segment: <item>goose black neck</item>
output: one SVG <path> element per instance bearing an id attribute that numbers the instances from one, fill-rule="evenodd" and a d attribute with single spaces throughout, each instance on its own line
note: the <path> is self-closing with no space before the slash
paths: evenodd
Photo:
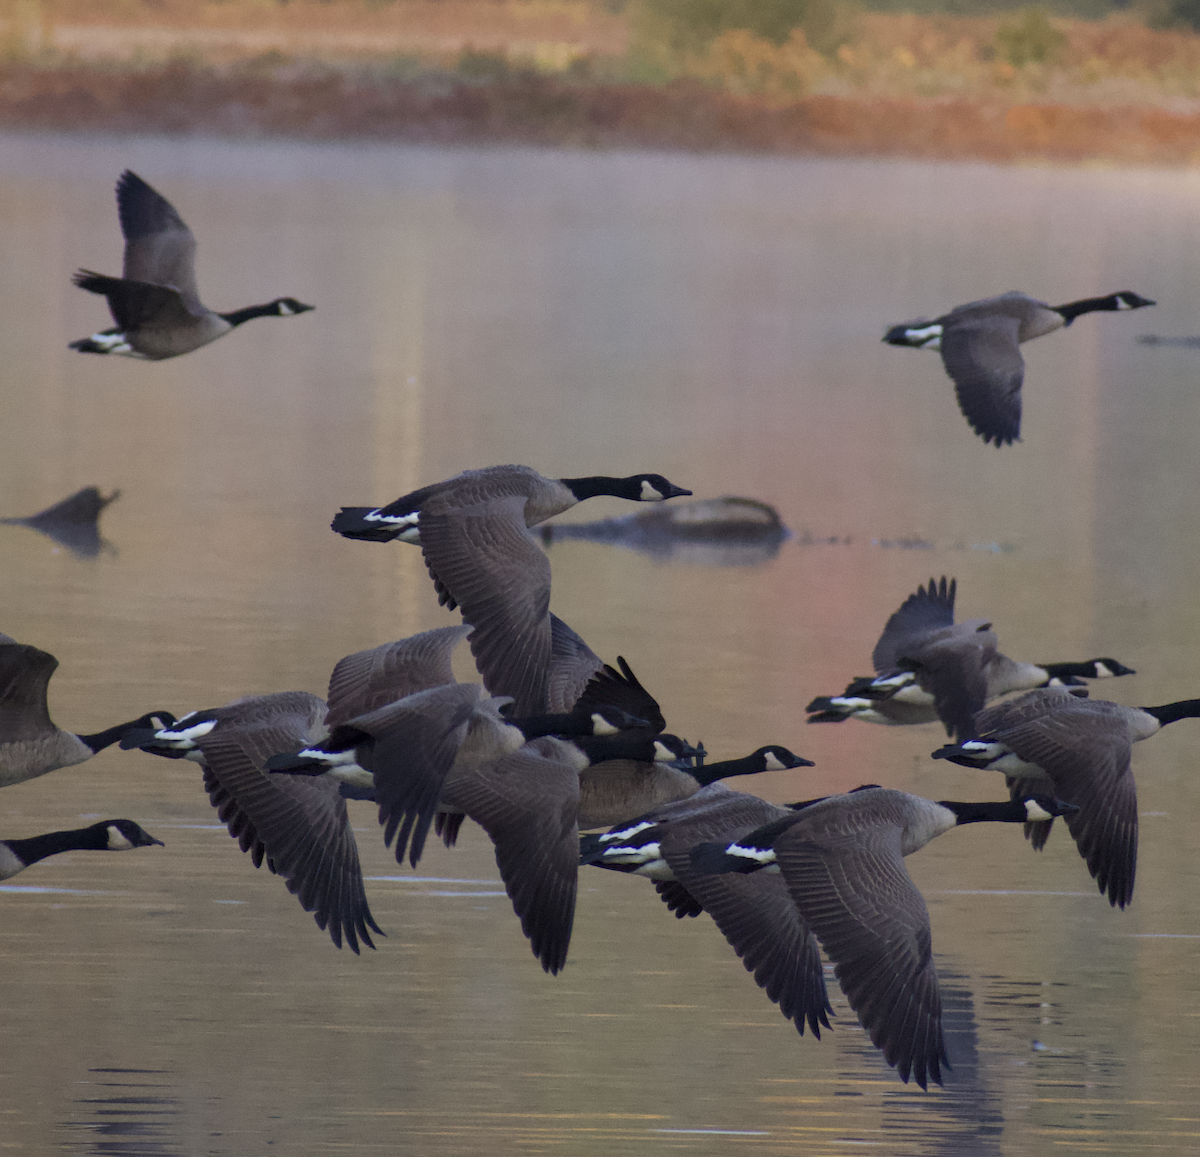
<path id="1" fill-rule="evenodd" d="M 53 855 L 69 850 L 102 849 L 107 848 L 108 834 L 104 824 L 81 829 L 54 832 L 24 839 L 5 840 L 4 842 L 22 862 L 27 866 Z"/>
<path id="2" fill-rule="evenodd" d="M 1200 699 L 1191 699 L 1153 707 L 1144 707 L 1140 709 L 1158 720 L 1162 726 L 1183 718 L 1189 718 L 1200 717 Z"/>
<path id="3" fill-rule="evenodd" d="M 95 753 L 100 751 L 122 739 L 126 732 L 136 728 L 144 728 L 148 722 L 145 716 L 138 719 L 126 722 L 100 732 L 88 735 L 78 734 L 78 738 Z"/>
<path id="4" fill-rule="evenodd" d="M 653 764 L 655 757 L 655 745 L 653 737 L 649 737 L 645 732 L 620 732 L 614 735 L 594 736 L 589 734 L 576 737 L 571 740 L 588 758 L 593 764 L 616 759 L 627 759 Z"/>
<path id="5" fill-rule="evenodd" d="M 1121 308 L 1118 294 L 1111 294 L 1103 297 L 1090 298 L 1054 307 L 1055 311 L 1062 315 L 1068 325 L 1077 317 L 1089 312 L 1102 311 L 1115 311 Z"/>
<path id="6" fill-rule="evenodd" d="M 588 498 L 602 495 L 613 496 L 625 496 L 629 488 L 629 480 L 606 476 L 591 476 L 579 478 L 564 478 L 560 480 L 572 493 L 579 502 Z"/>
<path id="7" fill-rule="evenodd" d="M 1050 679 L 1059 679 L 1075 677 L 1080 678 L 1094 678 L 1096 673 L 1093 662 L 1061 662 L 1059 663 L 1040 663 L 1035 665 L 1046 671 Z"/>
<path id="8" fill-rule="evenodd" d="M 751 755 L 740 759 L 715 762 L 689 769 L 691 775 L 703 786 L 707 786 L 722 779 L 747 774 L 753 774 L 764 770 L 762 758 L 756 755 Z"/>
<path id="9" fill-rule="evenodd" d="M 591 712 L 575 712 L 567 714 L 555 714 L 533 715 L 507 721 L 512 725 L 520 729 L 527 739 L 531 739 L 547 735 L 578 736 L 590 736 L 593 732 L 593 721 Z"/>
<path id="10" fill-rule="evenodd" d="M 1001 802 L 972 802 L 938 801 L 941 806 L 955 813 L 957 825 L 977 822 L 1025 822 L 1029 817 L 1023 800 L 1010 800 Z"/>
<path id="11" fill-rule="evenodd" d="M 251 319 L 267 316 L 278 316 L 279 312 L 277 304 L 273 302 L 246 307 L 231 312 L 217 314 L 224 320 L 235 327 Z"/>

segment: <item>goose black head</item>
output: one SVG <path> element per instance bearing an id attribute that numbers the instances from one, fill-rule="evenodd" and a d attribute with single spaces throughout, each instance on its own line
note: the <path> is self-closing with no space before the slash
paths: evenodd
<path id="1" fill-rule="evenodd" d="M 291 297 L 277 298 L 271 303 L 275 316 L 290 316 L 313 310 L 316 307 L 302 303 Z"/>
<path id="2" fill-rule="evenodd" d="M 693 491 L 676 486 L 661 475 L 652 473 L 635 475 L 623 481 L 635 492 L 628 495 L 636 501 L 654 502 L 682 496 L 691 496 Z"/>
<path id="3" fill-rule="evenodd" d="M 1114 307 L 1118 310 L 1130 310 L 1157 305 L 1156 301 L 1149 299 L 1130 291 L 1119 291 L 1112 296 L 1119 302 Z"/>
<path id="4" fill-rule="evenodd" d="M 773 771 L 786 770 L 801 767 L 811 767 L 816 766 L 813 761 L 797 756 L 786 748 L 779 745 L 768 745 L 758 749 L 753 755 L 762 759 L 764 771 Z"/>
<path id="5" fill-rule="evenodd" d="M 164 846 L 163 842 L 151 836 L 135 822 L 127 819 L 115 819 L 102 822 L 95 827 L 105 829 L 105 849 L 110 850 L 122 850 L 153 845 Z"/>

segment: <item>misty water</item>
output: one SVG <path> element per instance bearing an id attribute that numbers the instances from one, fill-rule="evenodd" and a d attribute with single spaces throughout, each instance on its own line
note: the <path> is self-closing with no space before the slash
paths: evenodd
<path id="1" fill-rule="evenodd" d="M 804 726 L 804 704 L 866 671 L 882 622 L 929 576 L 957 576 L 959 616 L 992 618 L 1005 653 L 1038 662 L 1110 655 L 1140 671 L 1095 691 L 1134 705 L 1200 696 L 1200 388 L 1197 350 L 1136 344 L 1138 333 L 1200 334 L 1194 266 L 1200 247 L 1200 174 L 690 156 L 7 136 L 0 140 L 0 515 L 29 515 L 89 483 L 123 494 L 102 516 L 103 548 L 89 560 L 22 526 L 0 526 L 0 629 L 59 657 L 50 706 L 60 725 L 88 733 L 156 707 L 181 712 L 275 689 L 322 691 L 341 655 L 447 622 L 415 548 L 338 539 L 327 526 L 338 505 L 378 503 L 467 467 L 518 461 L 555 476 L 656 471 L 704 496 L 739 494 L 773 503 L 795 535 L 775 552 L 648 554 L 583 540 L 553 543 L 554 609 L 606 659 L 626 655 L 677 731 L 725 758 L 781 742 L 818 765 L 737 784 L 781 803 L 876 782 L 936 798 L 1001 798 L 1003 780 L 927 758 L 944 739 L 940 727 Z M 0 837 L 19 837 L 113 815 L 133 817 L 167 845 L 120 855 L 75 853 L 44 861 L 0 888 L 0 1148 L 17 1153 L 193 1154 L 762 1152 L 927 1154 L 1188 1153 L 1200 1148 L 1199 722 L 1181 721 L 1134 751 L 1142 822 L 1137 894 L 1127 912 L 1111 910 L 1062 830 L 1036 855 L 1013 826 L 984 825 L 950 833 L 907 861 L 929 904 L 953 1069 L 943 1090 L 907 1087 L 881 1062 L 837 992 L 835 1031 L 801 1039 L 756 986 L 708 919 L 676 921 L 644 881 L 587 870 L 567 970 L 548 978 L 529 952 L 479 829 L 410 870 L 395 864 L 368 804 L 351 805 L 373 912 L 388 936 L 360 957 L 336 949 L 275 876 L 254 869 L 217 821 L 194 766 L 115 750 L 0 795 Z M 300 318 L 255 321 L 210 347 L 164 364 L 82 357 L 65 344 L 109 324 L 103 301 L 70 286 L 76 267 L 119 273 L 121 249 L 112 186 L 130 166 L 172 200 L 198 236 L 200 292 L 218 310 L 291 295 L 318 307 Z M 1161 302 L 1155 310 L 1092 317 L 1028 346 L 1023 442 L 997 451 L 970 433 L 936 355 L 880 344 L 886 325 L 1013 288 L 1056 302 L 1129 288 Z M 571 513 L 576 521 L 629 512 L 605 498 Z"/>

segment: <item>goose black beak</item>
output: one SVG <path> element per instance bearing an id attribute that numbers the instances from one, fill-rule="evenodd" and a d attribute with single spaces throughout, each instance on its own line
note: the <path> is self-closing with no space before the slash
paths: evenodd
<path id="1" fill-rule="evenodd" d="M 668 492 L 665 497 L 670 498 L 684 496 L 693 496 L 693 491 L 682 488 L 668 482 Z"/>

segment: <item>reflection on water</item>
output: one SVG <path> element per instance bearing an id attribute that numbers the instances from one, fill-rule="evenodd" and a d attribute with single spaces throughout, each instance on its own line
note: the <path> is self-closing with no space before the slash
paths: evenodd
<path id="1" fill-rule="evenodd" d="M 678 733 L 702 736 L 715 759 L 782 742 L 818 767 L 760 777 L 755 789 L 780 802 L 881 782 L 938 799 L 997 796 L 1001 780 L 930 759 L 939 728 L 804 727 L 802 705 L 868 663 L 881 621 L 930 574 L 960 579 L 960 616 L 994 616 L 1007 654 L 1119 654 L 1141 672 L 1104 690 L 1124 702 L 1162 703 L 1196 693 L 1200 393 L 1192 350 L 1140 345 L 1126 317 L 1085 320 L 1028 351 L 1023 443 L 996 451 L 970 433 L 936 359 L 901 356 L 878 341 L 887 322 L 1016 288 L 1060 301 L 1134 285 L 1156 299 L 1156 329 L 1194 331 L 1194 255 L 1200 242 L 1200 175 L 509 150 L 343 147 L 25 136 L 0 144 L 0 328 L 6 359 L 0 439 L 0 507 L 13 515 L 94 482 L 125 496 L 102 516 L 118 550 L 82 559 L 16 527 L 0 533 L 0 630 L 59 656 L 50 705 L 58 723 L 87 733 L 155 706 L 180 711 L 250 693 L 323 687 L 341 655 L 446 622 L 416 549 L 339 540 L 327 527 L 339 505 L 378 503 L 471 465 L 523 461 L 552 476 L 659 471 L 702 497 L 754 494 L 800 534 L 740 565 L 579 540 L 551 545 L 555 609 L 607 660 L 625 654 Z M 711 923 L 674 920 L 649 889 L 603 872 L 582 883 L 569 965 L 553 980 L 536 967 L 479 831 L 427 854 L 418 877 L 394 863 L 369 806 L 351 804 L 372 910 L 389 936 L 360 958 L 335 951 L 275 876 L 253 871 L 212 814 L 195 767 L 114 751 L 0 794 L 4 837 L 75 826 L 86 816 L 129 815 L 169 843 L 156 859 L 75 852 L 38 864 L 0 894 L 0 1034 L 38 1045 L 0 1059 L 0 1140 L 16 1150 L 169 1153 L 495 1152 L 768 1154 L 1189 1153 L 1197 1148 L 1198 907 L 1196 727 L 1184 721 L 1135 753 L 1143 818 L 1137 899 L 1125 913 L 1108 908 L 1068 839 L 1033 854 L 1017 831 L 953 831 L 907 862 L 931 910 L 953 1067 L 944 1090 L 907 1089 L 883 1063 L 839 997 L 834 1031 L 802 1039 L 761 993 Z M 201 238 L 198 278 L 215 309 L 266 298 L 281 284 L 318 308 L 289 324 L 248 327 L 192 355 L 156 364 L 74 355 L 64 343 L 97 326 L 97 300 L 69 285 L 76 267 L 113 268 L 121 250 L 109 190 L 126 166 L 164 190 Z M 596 500 L 595 521 L 628 515 L 617 501 Z"/>
<path id="2" fill-rule="evenodd" d="M 37 514 L 29 516 L 0 518 L 0 525 L 15 525 L 24 526 L 37 531 L 80 558 L 95 558 L 103 549 L 116 550 L 113 546 L 101 538 L 99 531 L 99 517 L 104 508 L 121 496 L 119 489 L 104 497 L 96 486 L 88 486 Z"/>
<path id="3" fill-rule="evenodd" d="M 61 1125 L 70 1137 L 64 1147 L 68 1151 L 119 1157 L 171 1157 L 184 1151 L 172 1137 L 171 1120 L 179 1114 L 176 1097 L 160 1095 L 165 1090 L 174 1091 L 171 1085 L 161 1080 L 137 1080 L 139 1076 L 160 1077 L 169 1075 L 159 1070 L 102 1068 L 91 1070 L 94 1095 L 78 1097 L 76 1115 Z"/>

